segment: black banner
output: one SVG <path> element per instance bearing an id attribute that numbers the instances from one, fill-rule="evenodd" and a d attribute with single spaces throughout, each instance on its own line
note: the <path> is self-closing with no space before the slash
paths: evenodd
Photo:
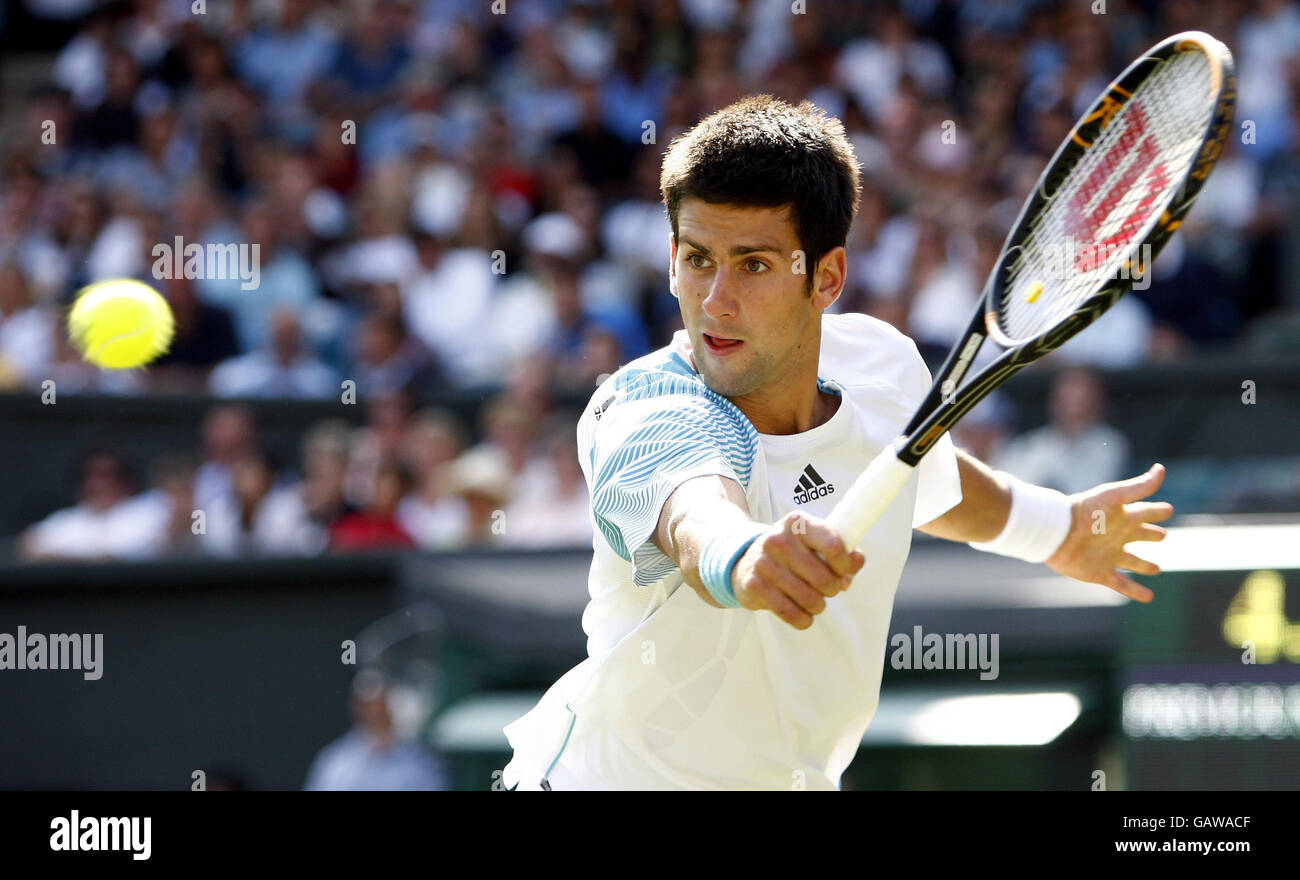
<path id="1" fill-rule="evenodd" d="M 567 862 L 577 850 L 609 845 L 630 830 L 628 808 L 596 810 L 571 802 L 567 811 L 531 800 L 408 794 L 334 795 L 267 793 L 214 797 L 201 793 L 41 793 L 0 796 L 0 844 L 9 865 L 37 860 L 49 865 L 73 860 L 78 867 L 139 865 L 272 867 L 338 864 L 341 859 L 417 860 L 430 870 L 471 860 L 488 843 L 494 862 L 511 853 L 534 860 L 544 854 Z M 797 854 L 833 847 L 839 860 L 851 860 L 860 846 L 864 868 L 875 858 L 874 845 L 888 841 L 891 861 L 929 865 L 946 857 L 960 863 L 993 866 L 1061 865 L 1103 859 L 1185 868 L 1190 858 L 1228 867 L 1251 857 L 1288 858 L 1293 822 L 1288 795 L 1232 793 L 905 793 L 812 799 L 793 812 L 786 804 L 711 804 L 710 838 L 728 851 L 779 848 Z"/>

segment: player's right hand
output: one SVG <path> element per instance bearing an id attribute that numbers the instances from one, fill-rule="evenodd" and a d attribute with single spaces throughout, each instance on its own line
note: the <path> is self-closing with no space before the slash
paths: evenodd
<path id="1" fill-rule="evenodd" d="M 737 562 L 732 573 L 732 586 L 737 599 L 743 607 L 753 610 L 769 610 L 791 626 L 801 630 L 811 627 L 814 616 L 826 609 L 826 599 L 846 590 L 866 560 L 860 551 L 849 552 L 839 535 L 821 519 L 796 511 L 783 517 L 755 540 Z"/>

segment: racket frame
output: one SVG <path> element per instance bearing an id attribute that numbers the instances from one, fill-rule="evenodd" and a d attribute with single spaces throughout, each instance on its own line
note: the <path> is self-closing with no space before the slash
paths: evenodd
<path id="1" fill-rule="evenodd" d="M 1207 33 L 1191 31 L 1168 37 L 1135 60 L 1108 86 L 1071 130 L 1045 168 L 1010 231 L 961 342 L 952 348 L 935 378 L 930 392 L 905 430 L 897 453 L 900 459 L 914 467 L 942 435 L 984 397 L 1019 370 L 1057 348 L 1094 321 L 1130 289 L 1135 277 L 1149 268 L 1142 255 L 1149 253 L 1152 262 L 1184 219 L 1221 154 L 1232 125 L 1237 81 L 1232 57 L 1225 46 Z M 1174 54 L 1195 49 L 1202 51 L 1209 61 L 1214 105 L 1198 154 L 1161 213 L 1154 210 L 1121 254 L 1116 273 L 1063 320 L 1037 336 L 1022 341 L 1008 338 L 999 325 L 997 300 L 1007 285 L 1007 276 L 1019 246 L 1032 231 L 1032 225 L 1100 134 L 1146 79 Z M 987 338 L 1007 350 L 963 388 L 956 387 Z"/>
<path id="2" fill-rule="evenodd" d="M 849 548 L 856 547 L 898 494 L 922 458 L 958 420 L 1012 375 L 1055 349 L 1093 322 L 1132 287 L 1134 277 L 1147 269 L 1143 253 L 1154 259 L 1183 221 L 1222 152 L 1232 126 L 1236 95 L 1236 75 L 1231 53 L 1220 41 L 1201 31 L 1188 31 L 1166 38 L 1134 61 L 1105 89 L 1074 126 L 1043 171 L 1007 237 L 961 341 L 948 354 L 922 404 L 899 437 L 872 460 L 827 517 L 827 523 L 839 533 Z M 1114 275 L 1059 322 L 1037 335 L 1023 340 L 1010 339 L 1000 328 L 998 298 L 1006 287 L 1008 271 L 1037 218 L 1098 137 L 1146 80 L 1175 54 L 1187 51 L 1202 51 L 1209 60 L 1213 106 L 1198 153 L 1161 212 L 1153 210 L 1119 258 Z M 986 340 L 991 339 L 1006 350 L 961 388 L 957 387 Z"/>

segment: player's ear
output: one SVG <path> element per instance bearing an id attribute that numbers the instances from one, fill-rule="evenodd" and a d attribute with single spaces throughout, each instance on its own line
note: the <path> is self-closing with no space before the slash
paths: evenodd
<path id="1" fill-rule="evenodd" d="M 837 301 L 845 286 L 847 270 L 846 252 L 844 247 L 838 246 L 827 252 L 821 259 L 813 276 L 812 283 L 811 299 L 813 307 L 824 311 Z"/>
<path id="2" fill-rule="evenodd" d="M 677 240 L 670 232 L 670 253 L 669 280 L 670 292 L 676 298 L 678 298 L 677 284 L 675 270 L 675 265 L 677 246 Z"/>

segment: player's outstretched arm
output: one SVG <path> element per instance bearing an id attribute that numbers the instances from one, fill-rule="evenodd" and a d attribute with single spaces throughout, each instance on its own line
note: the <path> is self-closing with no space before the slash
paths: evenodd
<path id="1" fill-rule="evenodd" d="M 920 531 L 949 540 L 974 543 L 978 548 L 1044 563 L 1061 574 L 1086 582 L 1105 586 L 1139 602 L 1151 602 L 1155 594 L 1120 572 L 1126 570 L 1145 575 L 1159 574 L 1159 566 L 1126 550 L 1131 542 L 1164 540 L 1167 531 L 1154 523 L 1169 519 L 1174 511 L 1170 503 L 1144 501 L 1159 489 L 1166 473 L 1163 465 L 1155 464 L 1145 474 L 1122 481 L 1103 484 L 1067 497 L 1041 488 L 1019 484 L 1026 493 L 1056 494 L 1060 499 L 1062 521 L 1059 532 L 1037 521 L 1041 517 L 1054 519 L 1053 503 L 1036 510 L 1031 499 L 1016 524 L 1009 523 L 1014 481 L 958 449 L 958 455 L 963 501 L 944 514 L 920 527 Z M 1004 530 L 1023 533 L 1019 536 L 1007 536 Z"/>
<path id="2" fill-rule="evenodd" d="M 989 541 L 999 534 L 1007 522 L 1011 503 L 1010 489 L 996 471 L 962 449 L 956 449 L 962 498 L 959 503 L 939 517 L 919 527 L 920 532 L 955 542 L 974 542 Z"/>
<path id="3" fill-rule="evenodd" d="M 701 562 L 712 542 L 726 542 L 734 535 L 758 532 L 731 569 L 730 584 L 739 606 L 752 610 L 769 610 L 796 629 L 807 629 L 826 606 L 825 599 L 845 590 L 866 561 L 860 552 L 849 553 L 838 535 L 820 519 L 794 511 L 768 527 L 753 522 L 746 509 L 744 491 L 736 481 L 711 475 L 686 481 L 675 490 L 662 509 L 654 539 L 657 546 L 679 566 L 685 580 L 707 603 L 723 607 L 707 587 L 701 573 Z"/>

